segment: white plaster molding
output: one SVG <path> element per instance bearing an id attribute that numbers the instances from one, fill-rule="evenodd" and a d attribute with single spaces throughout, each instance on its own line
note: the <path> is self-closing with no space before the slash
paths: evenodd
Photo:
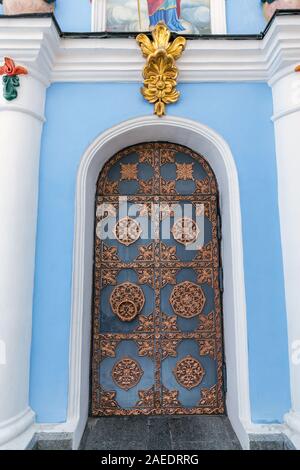
<path id="1" fill-rule="evenodd" d="M 60 37 L 51 18 L 0 18 L 0 56 L 8 55 L 29 67 L 46 81 L 75 82 L 142 82 L 141 70 L 145 62 L 134 39 L 121 38 L 117 39 L 108 38 L 104 40 L 97 36 L 83 38 L 78 35 L 67 35 Z M 223 81 L 267 81 L 300 60 L 300 15 L 276 16 L 263 40 L 254 39 L 240 40 L 221 39 L 188 41 L 186 51 L 178 62 L 180 73 L 179 82 Z"/>
<path id="2" fill-rule="evenodd" d="M 220 192 L 221 213 L 223 220 L 222 256 L 224 271 L 224 287 L 223 304 L 225 353 L 227 365 L 227 395 L 226 404 L 229 417 L 244 449 L 249 447 L 247 428 L 251 423 L 250 416 L 246 310 L 244 281 L 242 235 L 238 178 L 231 152 L 226 142 L 211 129 L 194 121 L 175 117 L 166 117 L 159 119 L 154 116 L 147 116 L 124 122 L 104 132 L 92 143 L 83 156 L 78 171 L 76 195 L 76 207 L 74 240 L 71 331 L 70 346 L 70 366 L 68 420 L 66 426 L 74 429 L 74 448 L 78 447 L 87 419 L 90 394 L 89 390 L 91 301 L 93 254 L 93 232 L 95 188 L 98 175 L 105 162 L 122 148 L 145 141 L 163 140 L 185 145 L 204 155 L 214 171 L 218 181 Z"/>
<path id="3" fill-rule="evenodd" d="M 285 415 L 284 419 L 288 429 L 285 432 L 296 448 L 296 449 L 300 450 L 300 412 L 291 411 Z"/>
<path id="4" fill-rule="evenodd" d="M 300 105 L 296 105 L 287 109 L 282 110 L 272 116 L 272 121 L 275 122 L 280 119 L 291 114 L 300 112 Z"/>
<path id="5" fill-rule="evenodd" d="M 285 415 L 285 421 L 288 426 L 292 429 L 294 429 L 300 436 L 300 412 L 291 411 Z"/>

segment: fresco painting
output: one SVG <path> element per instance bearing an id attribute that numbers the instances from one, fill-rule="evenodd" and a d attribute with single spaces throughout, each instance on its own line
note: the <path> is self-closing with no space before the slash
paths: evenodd
<path id="1" fill-rule="evenodd" d="M 210 34 L 211 30 L 210 21 L 210 0 L 112 0 L 107 0 L 107 30 L 113 32 L 131 32 L 152 30 L 159 21 L 164 21 L 171 31 L 177 32 L 183 34 Z"/>

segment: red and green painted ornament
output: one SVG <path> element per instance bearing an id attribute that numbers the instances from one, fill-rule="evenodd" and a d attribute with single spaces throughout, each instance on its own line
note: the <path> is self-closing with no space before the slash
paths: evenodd
<path id="1" fill-rule="evenodd" d="M 27 68 L 20 66 L 16 66 L 12 58 L 6 57 L 4 59 L 4 65 L 0 67 L 0 75 L 2 75 L 3 87 L 3 95 L 6 100 L 11 101 L 17 98 L 18 94 L 17 89 L 20 85 L 19 75 L 28 74 Z"/>

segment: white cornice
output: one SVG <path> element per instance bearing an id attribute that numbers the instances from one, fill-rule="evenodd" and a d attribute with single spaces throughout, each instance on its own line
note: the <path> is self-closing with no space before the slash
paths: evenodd
<path id="1" fill-rule="evenodd" d="M 134 39 L 122 38 L 104 38 L 60 35 L 51 17 L 24 18 L 2 17 L 0 21 L 0 56 L 9 55 L 49 82 L 77 81 L 84 82 L 140 82 L 144 60 Z M 267 81 L 276 79 L 277 75 L 290 68 L 300 61 L 300 15 L 295 15 L 276 16 L 263 39 L 248 38 L 226 39 L 221 38 L 188 40 L 186 51 L 178 62 L 180 73 L 179 82 L 228 81 Z"/>

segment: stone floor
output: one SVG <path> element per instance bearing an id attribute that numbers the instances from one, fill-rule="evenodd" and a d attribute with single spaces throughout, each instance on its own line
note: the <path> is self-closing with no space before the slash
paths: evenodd
<path id="1" fill-rule="evenodd" d="M 236 436 L 227 417 L 223 416 L 170 416 L 156 417 L 137 416 L 135 417 L 108 417 L 89 419 L 81 444 L 81 450 L 237 450 L 241 448 Z"/>

